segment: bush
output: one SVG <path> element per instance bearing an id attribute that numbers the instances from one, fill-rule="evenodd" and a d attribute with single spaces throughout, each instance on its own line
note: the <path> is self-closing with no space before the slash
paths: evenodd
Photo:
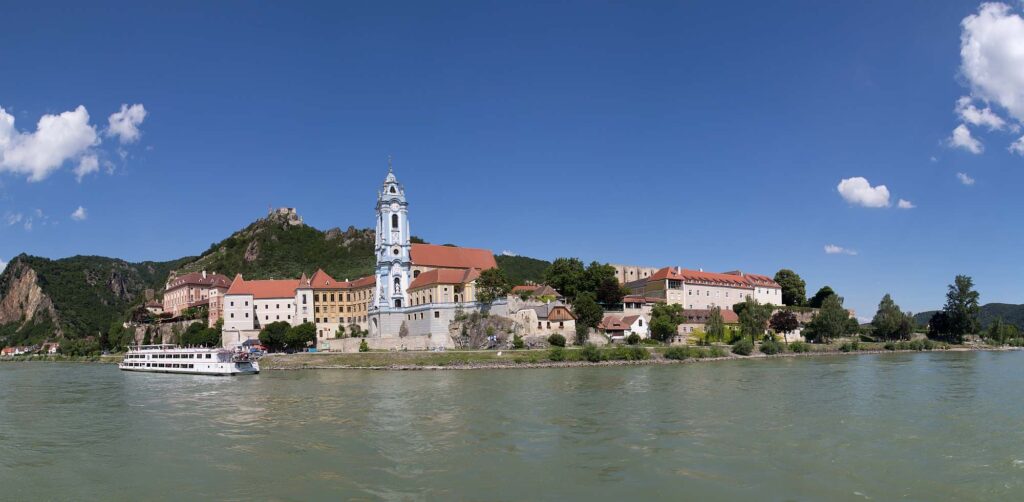
<path id="1" fill-rule="evenodd" d="M 619 346 L 612 350 L 607 355 L 607 359 L 633 361 L 642 360 L 646 360 L 650 358 L 650 354 L 648 350 L 642 347 L 634 346 L 629 347 L 623 346 Z"/>
<path id="2" fill-rule="evenodd" d="M 642 345 L 651 346 L 661 346 L 662 344 L 661 342 L 652 338 L 645 338 L 640 340 Z"/>
<path id="3" fill-rule="evenodd" d="M 668 348 L 663 355 L 667 359 L 679 360 L 692 359 L 696 359 L 708 357 L 709 353 L 702 349 L 691 347 L 676 346 Z"/>
<path id="4" fill-rule="evenodd" d="M 639 335 L 635 333 L 633 333 L 628 336 L 626 341 L 630 345 L 637 345 L 640 343 L 641 339 Z"/>
<path id="5" fill-rule="evenodd" d="M 753 350 L 753 344 L 749 339 L 744 339 L 739 341 L 732 345 L 731 349 L 732 353 L 739 355 L 748 356 L 752 354 Z"/>
<path id="6" fill-rule="evenodd" d="M 763 353 L 767 355 L 772 355 L 780 353 L 785 351 L 785 346 L 777 342 L 773 341 L 765 341 L 760 345 L 759 350 Z"/>
<path id="7" fill-rule="evenodd" d="M 565 350 L 560 346 L 556 346 L 551 348 L 548 355 L 548 360 L 556 362 L 560 362 L 565 360 Z"/>
<path id="8" fill-rule="evenodd" d="M 796 341 L 789 344 L 789 350 L 795 353 L 803 353 L 808 352 L 810 348 L 808 344 L 805 342 Z"/>
<path id="9" fill-rule="evenodd" d="M 598 362 L 602 361 L 605 357 L 601 350 L 594 344 L 586 343 L 580 353 L 581 357 L 586 360 L 590 362 Z"/>
<path id="10" fill-rule="evenodd" d="M 566 343 L 566 340 L 564 336 L 556 333 L 549 336 L 547 340 L 550 345 L 556 347 L 565 347 Z"/>
<path id="11" fill-rule="evenodd" d="M 896 350 L 896 344 L 892 342 L 889 342 L 885 343 L 884 348 L 886 350 L 892 351 Z"/>
<path id="12" fill-rule="evenodd" d="M 708 356 L 716 358 L 723 357 L 727 356 L 726 352 L 720 347 L 715 346 L 710 349 Z"/>
<path id="13" fill-rule="evenodd" d="M 367 339 L 362 339 L 359 346 L 359 352 L 368 352 L 369 350 L 368 344 L 366 340 Z"/>
<path id="14" fill-rule="evenodd" d="M 518 335 L 514 335 L 512 342 L 512 345 L 514 349 L 522 349 L 525 347 L 525 343 L 522 338 Z"/>

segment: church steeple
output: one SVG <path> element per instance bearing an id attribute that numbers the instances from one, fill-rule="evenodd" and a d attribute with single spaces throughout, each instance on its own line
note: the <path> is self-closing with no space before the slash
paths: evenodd
<path id="1" fill-rule="evenodd" d="M 411 249 L 408 216 L 408 204 L 405 197 L 404 188 L 395 177 L 389 157 L 389 169 L 379 193 L 376 207 L 377 219 L 375 245 L 375 252 L 377 260 L 377 290 L 374 302 L 375 308 L 400 308 L 408 306 L 406 291 L 410 282 L 411 272 Z"/>

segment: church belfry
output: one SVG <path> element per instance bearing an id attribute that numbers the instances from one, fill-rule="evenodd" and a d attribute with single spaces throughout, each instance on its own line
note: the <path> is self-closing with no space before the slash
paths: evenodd
<path id="1" fill-rule="evenodd" d="M 391 168 L 389 160 L 389 170 L 378 196 L 376 208 L 377 217 L 375 245 L 376 263 L 376 290 L 373 306 L 378 309 L 402 308 L 409 306 L 406 292 L 411 280 L 411 249 L 408 216 L 408 204 L 405 197 L 404 188 L 397 180 Z"/>

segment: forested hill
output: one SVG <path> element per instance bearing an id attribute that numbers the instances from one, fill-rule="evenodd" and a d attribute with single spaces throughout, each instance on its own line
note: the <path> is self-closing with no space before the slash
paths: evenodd
<path id="1" fill-rule="evenodd" d="M 1000 303 L 990 303 L 985 305 L 981 306 L 979 318 L 983 329 L 988 327 L 988 325 L 997 319 L 1001 319 L 1008 324 L 1013 324 L 1024 331 L 1024 305 L 1020 305 Z M 927 311 L 919 313 L 914 316 L 915 322 L 923 326 L 928 324 L 929 318 L 938 311 Z"/>
<path id="2" fill-rule="evenodd" d="M 22 254 L 14 258 L 0 275 L 0 346 L 36 343 L 53 338 L 81 338 L 107 331 L 113 323 L 125 320 L 130 309 L 141 303 L 148 288 L 159 298 L 169 276 L 202 270 L 224 274 L 231 279 L 238 272 L 251 279 L 294 278 L 304 273 L 310 275 L 319 267 L 338 279 L 354 279 L 372 274 L 374 266 L 374 230 L 349 227 L 346 231 L 336 228 L 324 231 L 305 225 L 294 211 L 273 212 L 211 246 L 198 257 L 187 257 L 169 261 L 132 263 L 119 259 L 94 256 L 79 256 L 54 260 Z M 549 262 L 525 257 L 496 256 L 499 265 L 514 283 L 539 282 Z"/>

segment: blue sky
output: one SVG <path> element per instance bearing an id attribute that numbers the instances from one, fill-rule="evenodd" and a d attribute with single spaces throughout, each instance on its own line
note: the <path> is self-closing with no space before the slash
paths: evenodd
<path id="1" fill-rule="evenodd" d="M 319 228 L 372 225 L 374 197 L 392 154 L 396 173 L 407 188 L 413 232 L 432 242 L 450 242 L 544 258 L 579 256 L 585 260 L 767 273 L 792 267 L 808 281 L 808 294 L 828 283 L 862 316 L 871 314 L 884 292 L 914 312 L 937 307 L 955 273 L 973 275 L 985 301 L 1024 302 L 1016 287 L 1024 278 L 1020 265 L 1023 159 L 1013 148 L 1024 111 L 1024 79 L 1014 74 L 1013 44 L 1024 39 L 1018 7 L 981 8 L 977 2 L 850 2 L 523 3 L 516 2 L 312 4 L 201 2 L 159 8 L 129 3 L 14 4 L 5 7 L 0 42 L 0 105 L 12 126 L 0 132 L 0 261 L 22 252 L 52 257 L 86 254 L 161 260 L 197 253 L 264 214 L 269 206 L 296 206 L 306 222 Z M 48 114 L 52 123 L 37 132 L 37 122 Z"/>

